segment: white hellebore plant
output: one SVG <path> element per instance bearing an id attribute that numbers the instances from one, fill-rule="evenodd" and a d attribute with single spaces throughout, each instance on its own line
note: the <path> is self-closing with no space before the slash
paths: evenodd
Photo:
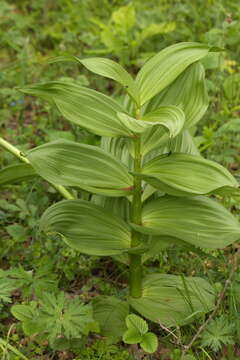
<path id="1" fill-rule="evenodd" d="M 203 44 L 184 42 L 165 48 L 143 65 L 135 79 L 120 65 L 110 59 L 96 58 L 80 59 L 76 57 L 60 57 L 56 61 L 68 60 L 77 61 L 91 71 L 120 83 L 126 92 L 125 102 L 121 103 L 106 95 L 75 83 L 55 81 L 30 86 L 21 89 L 24 93 L 41 97 L 54 104 L 66 119 L 93 133 L 102 137 L 100 147 L 63 140 L 47 143 L 31 150 L 26 154 L 25 163 L 18 172 L 23 179 L 36 174 L 68 193 L 66 186 L 90 192 L 89 201 L 71 198 L 55 203 L 44 212 L 40 221 L 40 227 L 47 234 L 59 234 L 68 245 L 85 254 L 103 256 L 113 256 L 129 266 L 129 295 L 125 302 L 113 297 L 101 297 L 94 300 L 95 316 L 100 323 L 103 335 L 121 336 L 126 330 L 125 319 L 129 311 L 129 305 L 145 318 L 169 327 L 182 325 L 213 309 L 215 298 L 214 288 L 205 280 L 197 277 L 184 278 L 174 275 L 154 273 L 143 276 L 142 268 L 145 261 L 172 244 L 183 245 L 186 249 L 207 248 L 222 248 L 240 239 L 240 225 L 233 215 L 224 208 L 212 195 L 232 194 L 238 191 L 238 182 L 223 166 L 201 157 L 194 143 L 190 130 L 202 117 L 208 106 L 208 101 L 203 67 L 200 62 L 212 49 Z M 14 166 L 2 170 L 2 184 L 10 181 L 14 171 Z M 105 321 L 108 313 L 111 326 Z"/>

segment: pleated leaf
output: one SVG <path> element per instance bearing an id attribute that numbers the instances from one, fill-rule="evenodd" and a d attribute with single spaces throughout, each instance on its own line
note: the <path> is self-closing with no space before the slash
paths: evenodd
<path id="1" fill-rule="evenodd" d="M 119 64 L 114 61 L 105 58 L 95 57 L 96 58 L 79 59 L 78 57 L 78 61 L 84 65 L 87 69 L 99 75 L 101 75 L 114 80 L 122 85 L 131 97 L 135 100 L 138 105 L 139 103 L 139 96 L 137 88 L 135 83 L 130 74 Z"/>
<path id="2" fill-rule="evenodd" d="M 143 134 L 142 140 L 141 151 L 144 154 L 154 147 L 158 145 L 161 140 L 161 136 L 167 134 L 166 138 L 169 139 L 169 137 L 174 137 L 180 132 L 183 127 L 185 118 L 183 111 L 181 109 L 174 106 L 163 106 L 153 112 L 146 114 L 141 120 L 137 120 L 124 113 L 118 113 L 118 117 L 124 126 L 130 131 L 134 134 Z"/>
<path id="3" fill-rule="evenodd" d="M 201 249 L 190 244 L 178 238 L 173 237 L 164 235 L 158 235 L 153 236 L 149 236 L 148 244 L 149 248 L 142 256 L 142 263 L 146 262 L 149 258 L 155 257 L 162 253 L 165 249 L 169 247 L 174 246 L 180 247 L 189 251 L 197 254 L 200 256 L 206 256 L 206 255 Z"/>
<path id="4" fill-rule="evenodd" d="M 139 104 L 139 98 L 138 93 L 135 82 L 131 76 L 121 65 L 110 59 L 98 57 L 95 57 L 82 59 L 76 56 L 72 56 L 66 55 L 68 56 L 60 56 L 49 60 L 52 64 L 53 62 L 66 61 L 76 61 L 83 65 L 90 71 L 99 75 L 112 79 L 117 82 L 124 86 L 129 95 Z"/>
<path id="5" fill-rule="evenodd" d="M 194 139 L 193 137 L 187 129 L 183 131 L 173 139 L 171 140 L 173 141 L 169 142 L 168 150 L 172 152 L 176 152 L 189 154 L 196 155 L 200 155 L 200 153 L 194 141 Z"/>
<path id="6" fill-rule="evenodd" d="M 40 229 L 48 234 L 59 234 L 67 244 L 73 248 L 83 253 L 91 255 L 105 256 L 119 254 L 129 249 L 131 237 L 128 225 L 121 219 L 105 209 L 101 207 L 84 200 L 66 200 L 55 204 L 48 208 L 44 213 L 40 221 Z"/>
<path id="7" fill-rule="evenodd" d="M 140 95 L 140 100 L 141 106 L 169 85 L 190 65 L 207 55 L 210 49 L 207 45 L 191 42 L 183 42 L 168 47 L 159 52 L 159 53 L 146 62 L 139 72 L 136 79 L 137 85 L 139 87 Z"/>
<path id="8" fill-rule="evenodd" d="M 143 279 L 142 288 L 142 296 L 139 298 L 130 298 L 130 305 L 144 317 L 156 323 L 160 323 L 167 327 L 183 325 L 192 321 L 198 316 L 204 313 L 211 311 L 214 307 L 214 301 L 215 299 L 214 290 L 210 284 L 205 280 L 197 277 L 187 278 L 183 278 L 179 276 L 164 274 L 150 274 Z"/>
<path id="9" fill-rule="evenodd" d="M 16 165 L 11 165 L 4 168 L 0 169 L 0 186 L 10 185 L 13 184 L 28 180 L 36 176 L 37 175 L 35 171 L 31 165 L 29 164 L 14 164 Z"/>
<path id="10" fill-rule="evenodd" d="M 128 303 L 120 300 L 112 296 L 100 296 L 94 298 L 92 303 L 93 307 L 94 319 L 99 322 L 100 326 L 101 335 L 105 336 L 115 341 L 120 340 L 120 339 L 127 328 L 126 325 L 125 320 L 129 312 L 129 307 Z"/>
<path id="11" fill-rule="evenodd" d="M 198 63 L 194 63 L 187 68 L 176 80 L 160 93 L 155 96 L 149 103 L 146 108 L 145 112 L 153 111 L 160 106 L 174 105 L 181 107 L 185 114 L 185 119 L 184 128 L 189 128 L 195 125 L 202 117 L 206 111 L 208 106 L 209 101 L 207 92 L 206 88 L 205 77 L 205 73 L 202 64 Z"/>
<path id="12" fill-rule="evenodd" d="M 124 112 L 125 110 L 121 105 L 111 98 L 101 93 L 91 89 L 72 83 L 59 82 L 49 82 L 42 84 L 38 84 L 22 88 L 19 90 L 28 94 L 42 97 L 49 101 L 54 102 L 63 116 L 68 120 L 100 136 L 131 136 L 131 134 L 120 122 L 116 115 L 117 112 Z"/>
<path id="13" fill-rule="evenodd" d="M 224 207 L 216 201 L 210 198 L 202 196 L 197 197 L 187 198 L 169 196 L 165 196 L 161 198 L 148 203 L 143 209 L 142 214 L 142 226 L 131 224 L 137 231 L 147 234 L 156 235 L 168 235 L 182 240 L 198 247 L 205 248 L 223 248 L 240 239 L 240 225 L 236 218 Z"/>
<path id="14" fill-rule="evenodd" d="M 187 129 L 180 132 L 176 137 L 172 138 L 168 138 L 165 133 L 160 139 L 157 133 L 160 129 L 159 129 L 152 133 L 152 135 L 149 139 L 148 144 L 149 145 L 146 153 L 144 157 L 144 164 L 157 157 L 161 155 L 166 155 L 170 153 L 180 153 L 196 155 L 200 155 L 200 152 L 195 144 L 194 139 Z M 145 133 L 142 137 L 142 142 L 145 137 Z"/>
<path id="15" fill-rule="evenodd" d="M 163 126 L 158 128 L 153 127 L 146 131 L 144 133 L 141 138 L 141 151 L 143 155 L 144 155 L 156 147 L 164 145 L 169 139 L 175 138 L 181 131 L 184 125 L 185 117 L 185 113 L 179 108 L 174 106 L 168 105 L 170 106 L 162 106 L 155 110 L 144 115 L 142 119 L 146 122 L 154 123 L 156 122 Z"/>
<path id="16" fill-rule="evenodd" d="M 168 156 L 158 156 L 143 166 L 141 173 L 141 177 L 153 186 L 158 189 L 169 194 L 178 196 L 199 195 L 207 194 L 219 191 L 223 194 L 225 189 L 227 193 L 231 192 L 231 188 L 235 193 L 239 185 L 235 178 L 231 175 L 229 171 L 217 163 L 210 160 L 207 160 L 201 157 L 188 154 L 174 153 Z"/>
<path id="17" fill-rule="evenodd" d="M 64 140 L 47 143 L 35 148 L 28 152 L 27 157 L 35 170 L 38 174 L 48 181 L 59 185 L 80 187 L 93 192 L 114 196 L 118 196 L 129 195 L 133 182 L 132 177 L 128 172 L 127 167 L 111 155 L 100 148 L 95 146 L 87 145 Z"/>

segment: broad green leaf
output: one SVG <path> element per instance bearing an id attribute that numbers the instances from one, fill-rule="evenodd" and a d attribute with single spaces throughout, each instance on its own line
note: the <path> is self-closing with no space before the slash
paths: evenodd
<path id="1" fill-rule="evenodd" d="M 135 314 L 129 314 L 126 319 L 126 324 L 128 329 L 134 329 L 136 330 L 142 335 L 146 333 L 147 333 L 148 329 L 148 325 L 146 321 L 139 316 Z"/>
<path id="2" fill-rule="evenodd" d="M 33 85 L 28 87 L 20 88 L 19 90 L 27 94 L 38 96 L 45 98 L 46 100 L 54 102 L 63 116 L 68 120 L 100 136 L 131 136 L 131 133 L 127 132 L 118 119 L 116 115 L 117 112 L 125 112 L 125 109 L 118 103 L 111 98 L 101 93 L 91 89 L 71 83 L 59 82 L 48 82 L 46 83 Z"/>
<path id="3" fill-rule="evenodd" d="M 143 116 L 142 120 L 137 120 L 124 113 L 117 113 L 118 117 L 122 124 L 130 131 L 134 134 L 139 134 L 143 133 L 142 140 L 141 151 L 143 155 L 161 143 L 161 136 L 165 135 L 166 139 L 165 142 L 170 137 L 174 137 L 180 132 L 183 127 L 185 117 L 183 112 L 181 109 L 174 106 L 163 106 L 153 112 L 147 114 Z"/>
<path id="4" fill-rule="evenodd" d="M 112 154 L 112 155 L 118 159 L 123 163 L 130 169 L 133 168 L 133 160 L 129 153 L 128 148 L 128 139 L 124 138 L 108 137 L 102 137 L 101 140 L 101 148 L 107 152 Z"/>
<path id="5" fill-rule="evenodd" d="M 178 238 L 164 235 L 160 235 L 156 236 L 149 236 L 148 242 L 148 246 L 149 248 L 142 256 L 142 263 L 146 262 L 147 260 L 160 254 L 167 248 L 171 246 L 177 246 L 197 254 L 201 256 L 206 256 L 206 254 L 201 250 L 199 248 L 192 245 Z"/>
<path id="6" fill-rule="evenodd" d="M 191 65 L 166 88 L 152 99 L 146 107 L 145 112 L 153 111 L 160 106 L 174 105 L 180 107 L 184 111 L 185 115 L 185 119 L 184 128 L 189 128 L 195 125 L 202 117 L 206 111 L 209 103 L 208 98 L 205 81 L 205 74 L 203 66 L 199 63 L 195 63 Z"/>
<path id="7" fill-rule="evenodd" d="M 128 303 L 120 300 L 112 296 L 100 296 L 95 298 L 94 298 L 92 303 L 93 307 L 93 313 L 94 319 L 98 321 L 100 325 L 100 330 L 102 335 L 112 339 L 114 341 L 119 340 L 127 329 L 125 322 L 126 317 L 129 312 L 129 307 Z"/>
<path id="8" fill-rule="evenodd" d="M 184 125 L 185 117 L 184 113 L 179 107 L 168 105 L 170 106 L 162 106 L 155 110 L 144 115 L 142 119 L 146 122 L 152 124 L 157 123 L 163 126 L 158 128 L 152 127 L 142 135 L 141 140 L 141 151 L 144 156 L 147 153 L 158 146 L 164 145 L 171 138 L 175 138 L 179 134 L 182 129 Z"/>
<path id="9" fill-rule="evenodd" d="M 159 52 L 159 53 L 146 62 L 139 72 L 136 79 L 137 85 L 139 87 L 140 95 L 140 101 L 141 105 L 145 104 L 149 100 L 169 85 L 190 65 L 206 56 L 210 50 L 208 46 L 203 44 L 191 42 L 183 42 L 168 47 Z"/>
<path id="10" fill-rule="evenodd" d="M 142 226 L 132 225 L 137 231 L 147 234 L 156 235 L 166 235 L 178 238 L 195 246 L 205 248 L 223 248 L 240 239 L 240 225 L 236 218 L 224 207 L 216 201 L 210 198 L 202 196 L 190 198 L 186 198 L 169 196 L 164 196 L 145 205 L 142 212 Z"/>
<path id="11" fill-rule="evenodd" d="M 127 167 L 111 155 L 100 148 L 95 146 L 76 143 L 65 140 L 60 140 L 53 142 L 44 144 L 31 150 L 27 153 L 27 157 L 36 172 L 46 180 L 56 184 L 68 186 L 76 186 L 94 192 L 102 194 L 120 196 L 129 195 L 131 191 L 131 187 L 133 183 L 132 177 L 128 172 Z"/>
<path id="12" fill-rule="evenodd" d="M 130 298 L 130 305 L 140 314 L 153 322 L 160 323 L 167 327 L 183 325 L 195 319 L 197 315 L 209 312 L 214 308 L 214 301 L 215 299 L 214 290 L 210 284 L 205 280 L 200 278 L 183 278 L 179 276 L 164 274 L 150 274 L 143 279 L 142 288 L 142 296 L 139 298 Z"/>
<path id="13" fill-rule="evenodd" d="M 128 226 L 125 222 L 115 215 L 103 208 L 83 200 L 66 200 L 55 204 L 48 208 L 44 213 L 40 221 L 40 229 L 46 233 L 60 235 L 65 242 L 70 246 L 79 251 L 86 254 L 103 256 L 119 254 L 130 249 L 131 234 Z"/>
<path id="14" fill-rule="evenodd" d="M 161 253 L 167 248 L 176 243 L 172 240 L 176 238 L 173 238 L 169 236 L 151 236 L 150 234 L 148 240 L 149 248 L 142 256 L 142 263 L 146 262 L 148 260 L 153 257 L 157 256 Z"/>
<path id="15" fill-rule="evenodd" d="M 152 124 L 158 123 L 164 126 L 168 129 L 170 136 L 170 137 L 174 137 L 179 134 L 180 131 L 183 127 L 185 119 L 185 115 L 183 111 L 179 108 L 177 106 L 169 105 L 167 106 L 161 106 L 155 110 L 151 112 L 149 112 L 143 115 L 142 120 L 143 120 L 148 123 L 154 123 Z"/>
<path id="16" fill-rule="evenodd" d="M 28 180 L 32 178 L 37 175 L 35 171 L 31 165 L 29 164 L 14 164 L 16 165 L 11 165 L 7 167 L 0 169 L 0 186 L 10 185 L 13 184 Z"/>
<path id="17" fill-rule="evenodd" d="M 178 135 L 170 142 L 168 147 L 168 151 L 175 152 L 184 153 L 194 155 L 200 155 L 200 153 L 194 141 L 194 139 L 193 137 L 187 129 L 183 131 Z"/>
<path id="18" fill-rule="evenodd" d="M 119 64 L 109 59 L 97 57 L 96 58 L 78 59 L 78 61 L 82 63 L 87 69 L 99 75 L 101 75 L 114 80 L 122 85 L 132 98 L 139 104 L 139 97 L 135 82 L 129 73 Z"/>
<path id="19" fill-rule="evenodd" d="M 142 339 L 142 336 L 137 329 L 133 328 L 129 328 L 123 335 L 123 339 L 124 343 L 129 344 L 135 344 L 139 343 Z"/>
<path id="20" fill-rule="evenodd" d="M 142 193 L 142 202 L 144 202 L 145 201 L 157 191 L 156 188 L 153 187 L 149 184 L 145 184 L 145 186 Z"/>
<path id="21" fill-rule="evenodd" d="M 140 344 L 141 348 L 146 352 L 148 353 L 152 353 L 156 351 L 158 347 L 158 341 L 157 337 L 154 333 L 150 332 L 147 332 L 149 333 L 143 335 L 142 340 Z"/>
<path id="22" fill-rule="evenodd" d="M 96 57 L 82 59 L 75 56 L 61 56 L 50 60 L 52 62 L 63 61 L 76 61 L 80 63 L 84 66 L 90 71 L 97 74 L 114 80 L 122 85 L 133 99 L 138 103 L 138 94 L 136 86 L 134 81 L 130 74 L 119 64 L 112 60 L 106 58 Z"/>
<path id="23" fill-rule="evenodd" d="M 98 195 L 92 195 L 91 198 L 91 203 L 101 206 L 112 213 L 121 218 L 125 221 L 128 222 L 130 217 L 130 204 L 127 198 L 125 197 L 109 197 Z"/>
<path id="24" fill-rule="evenodd" d="M 188 154 L 175 153 L 165 156 L 161 155 L 155 158 L 143 166 L 140 176 L 151 185 L 156 188 L 171 195 L 179 196 L 198 195 L 208 194 L 219 191 L 223 194 L 225 190 L 229 193 L 232 189 L 235 193 L 239 185 L 238 183 L 228 170 L 217 163 L 203 158 L 202 157 Z"/>
<path id="25" fill-rule="evenodd" d="M 174 138 L 168 138 L 164 135 L 160 140 L 156 135 L 157 131 L 153 135 L 152 140 L 152 144 L 156 143 L 155 144 L 153 149 L 151 145 L 151 141 L 148 142 L 151 150 L 144 156 L 144 164 L 157 157 L 157 156 L 170 154 L 173 153 L 181 153 L 195 155 L 201 155 L 195 144 L 194 139 L 187 129 L 182 131 Z"/>

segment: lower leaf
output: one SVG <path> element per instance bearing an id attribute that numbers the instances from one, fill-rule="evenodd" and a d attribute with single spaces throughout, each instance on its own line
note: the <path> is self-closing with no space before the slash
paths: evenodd
<path id="1" fill-rule="evenodd" d="M 0 172 L 0 187 L 2 186 L 9 185 L 21 182 L 22 181 L 28 180 L 38 175 L 30 164 L 14 164 L 16 165 L 11 165 L 1 169 Z"/>
<path id="2" fill-rule="evenodd" d="M 143 285 L 142 296 L 139 298 L 134 298 L 130 297 L 129 301 L 131 306 L 144 317 L 154 322 L 163 324 L 168 327 L 182 325 L 188 323 L 201 314 L 211 311 L 214 307 L 215 296 L 213 287 L 205 280 L 197 277 L 183 278 L 179 276 L 164 274 L 152 274 L 146 276 L 143 280 Z"/>
<path id="3" fill-rule="evenodd" d="M 40 227 L 45 233 L 54 234 L 59 234 L 66 243 L 75 249 L 87 254 L 92 255 L 105 256 L 110 255 L 119 254 L 130 249 L 130 231 L 128 226 L 124 221 L 102 207 L 83 200 L 66 200 L 55 204 L 47 209 L 43 215 L 40 222 Z"/>
<path id="4" fill-rule="evenodd" d="M 100 325 L 100 331 L 102 335 L 108 337 L 112 342 L 116 342 L 120 340 L 127 328 L 125 320 L 129 312 L 129 307 L 128 303 L 120 300 L 112 296 L 99 296 L 93 300 L 93 315 L 94 319 L 98 321 Z"/>

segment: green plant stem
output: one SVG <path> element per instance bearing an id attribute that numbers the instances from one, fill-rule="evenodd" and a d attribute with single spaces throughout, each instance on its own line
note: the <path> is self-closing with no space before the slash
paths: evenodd
<path id="1" fill-rule="evenodd" d="M 141 297 L 142 287 L 142 274 L 141 255 L 135 254 L 129 254 L 130 270 L 129 282 L 130 292 L 130 296 L 136 298 Z M 142 203 L 141 199 L 142 193 L 142 187 L 141 180 L 139 176 L 134 176 L 134 189 L 131 210 L 131 219 L 132 223 L 141 225 L 141 213 Z M 140 137 L 134 138 L 134 172 L 139 173 L 141 169 L 141 141 Z M 132 232 L 131 247 L 135 247 L 141 244 L 141 234 L 133 229 Z"/>
<path id="2" fill-rule="evenodd" d="M 21 151 L 17 149 L 17 148 L 7 141 L 0 137 L 0 146 L 6 150 L 11 153 L 20 160 L 25 163 L 30 164 L 29 160 L 27 158 L 22 155 Z M 51 183 L 51 184 L 64 198 L 69 200 L 74 199 L 74 197 L 64 186 Z"/>

